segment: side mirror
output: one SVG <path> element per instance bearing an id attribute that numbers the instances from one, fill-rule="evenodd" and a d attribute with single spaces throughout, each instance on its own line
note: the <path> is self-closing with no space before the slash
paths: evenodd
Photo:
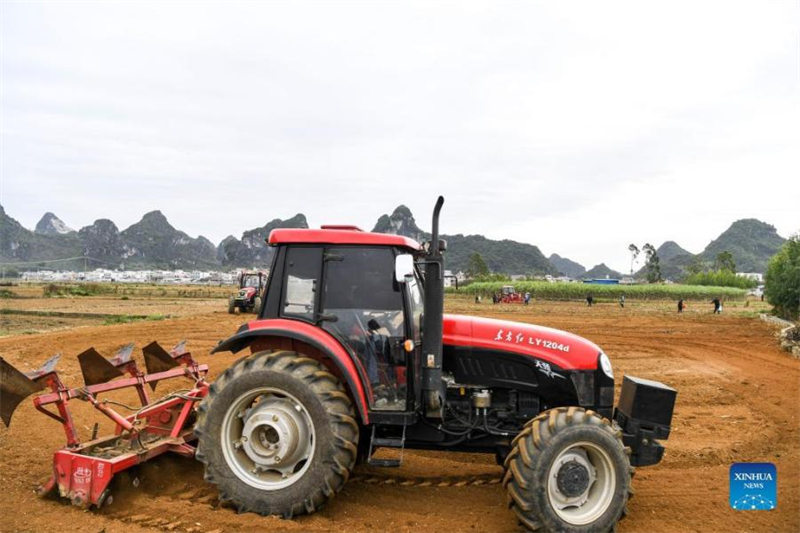
<path id="1" fill-rule="evenodd" d="M 398 283 L 404 283 L 407 276 L 414 276 L 414 262 L 412 254 L 400 254 L 395 257 L 395 278 Z"/>

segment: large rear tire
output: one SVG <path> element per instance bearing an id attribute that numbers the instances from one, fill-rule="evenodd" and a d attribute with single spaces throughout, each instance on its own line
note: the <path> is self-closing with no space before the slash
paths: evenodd
<path id="1" fill-rule="evenodd" d="M 359 432 L 352 403 L 338 380 L 317 361 L 291 351 L 258 352 L 238 362 L 219 376 L 198 408 L 199 415 L 195 430 L 198 437 L 197 457 L 205 466 L 205 479 L 219 487 L 220 500 L 233 503 L 239 511 L 287 517 L 315 511 L 344 486 L 356 461 Z"/>
<path id="2" fill-rule="evenodd" d="M 596 413 L 577 407 L 558 407 L 545 412 L 528 422 L 513 442 L 513 447 L 505 462 L 506 472 L 503 481 L 509 495 L 509 505 L 516 514 L 523 526 L 532 531 L 538 530 L 582 533 L 611 531 L 625 514 L 633 471 L 619 431 L 614 429 L 609 421 Z"/>

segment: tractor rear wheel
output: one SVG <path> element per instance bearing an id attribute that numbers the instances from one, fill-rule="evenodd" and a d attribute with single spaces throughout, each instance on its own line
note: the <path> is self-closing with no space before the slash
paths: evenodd
<path id="1" fill-rule="evenodd" d="M 345 484 L 356 461 L 359 432 L 352 403 L 338 380 L 318 362 L 294 351 L 258 352 L 238 362 L 219 376 L 198 408 L 199 413 L 195 431 L 198 436 L 197 458 L 205 465 L 205 479 L 218 486 L 221 500 L 233 503 L 239 511 L 287 517 L 316 511 Z"/>
<path id="2" fill-rule="evenodd" d="M 231 314 L 235 314 L 236 307 L 235 304 L 235 300 L 233 296 L 230 296 L 228 302 L 228 313 Z"/>
<path id="3" fill-rule="evenodd" d="M 625 514 L 633 471 L 619 431 L 614 429 L 609 421 L 596 413 L 577 407 L 558 407 L 545 412 L 528 422 L 513 442 L 513 446 L 505 462 L 506 472 L 503 481 L 509 496 L 509 504 L 523 525 L 531 531 L 606 532 L 614 529 L 619 519 Z"/>

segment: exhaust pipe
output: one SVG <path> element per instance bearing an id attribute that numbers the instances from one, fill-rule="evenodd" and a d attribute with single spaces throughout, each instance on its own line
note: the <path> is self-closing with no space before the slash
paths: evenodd
<path id="1" fill-rule="evenodd" d="M 439 237 L 439 216 L 444 200 L 443 196 L 439 196 L 433 212 L 432 223 L 432 235 L 430 245 L 425 260 L 425 310 L 423 320 L 423 333 L 422 350 L 423 358 L 422 389 L 424 396 L 426 417 L 434 418 L 442 418 L 444 405 L 445 389 L 442 379 L 442 354 L 444 275 L 442 249 Z"/>

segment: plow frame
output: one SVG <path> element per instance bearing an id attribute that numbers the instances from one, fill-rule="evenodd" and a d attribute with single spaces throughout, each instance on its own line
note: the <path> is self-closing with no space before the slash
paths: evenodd
<path id="1" fill-rule="evenodd" d="M 72 504 L 83 507 L 94 505 L 98 507 L 111 502 L 109 485 L 116 474 L 168 452 L 191 458 L 195 455 L 193 417 L 196 404 L 207 395 L 209 386 L 205 379 L 209 366 L 197 364 L 179 343 L 170 353 L 153 343 L 143 349 L 148 369 L 160 370 L 150 373 L 144 373 L 138 370 L 134 361 L 129 360 L 130 346 L 122 359 L 116 358 L 106 361 L 130 375 L 122 379 L 72 388 L 66 387 L 55 370 L 57 356 L 50 359 L 41 369 L 25 375 L 37 386 L 51 390 L 32 398 L 36 409 L 61 424 L 66 437 L 66 446 L 54 453 L 52 477 L 36 491 L 42 497 L 57 491 L 59 495 L 70 500 Z M 88 402 L 114 423 L 114 434 L 98 438 L 96 434 L 99 424 L 95 424 L 91 440 L 81 442 L 69 408 L 69 402 L 76 399 Z M 113 409 L 110 404 L 125 405 L 114 401 L 98 398 L 99 394 L 134 387 L 142 405 L 133 414 L 125 416 Z M 154 387 L 160 381 L 180 377 L 189 378 L 193 383 L 192 388 L 169 393 L 152 401 L 144 386 Z M 46 407 L 55 404 L 55 410 Z"/>

